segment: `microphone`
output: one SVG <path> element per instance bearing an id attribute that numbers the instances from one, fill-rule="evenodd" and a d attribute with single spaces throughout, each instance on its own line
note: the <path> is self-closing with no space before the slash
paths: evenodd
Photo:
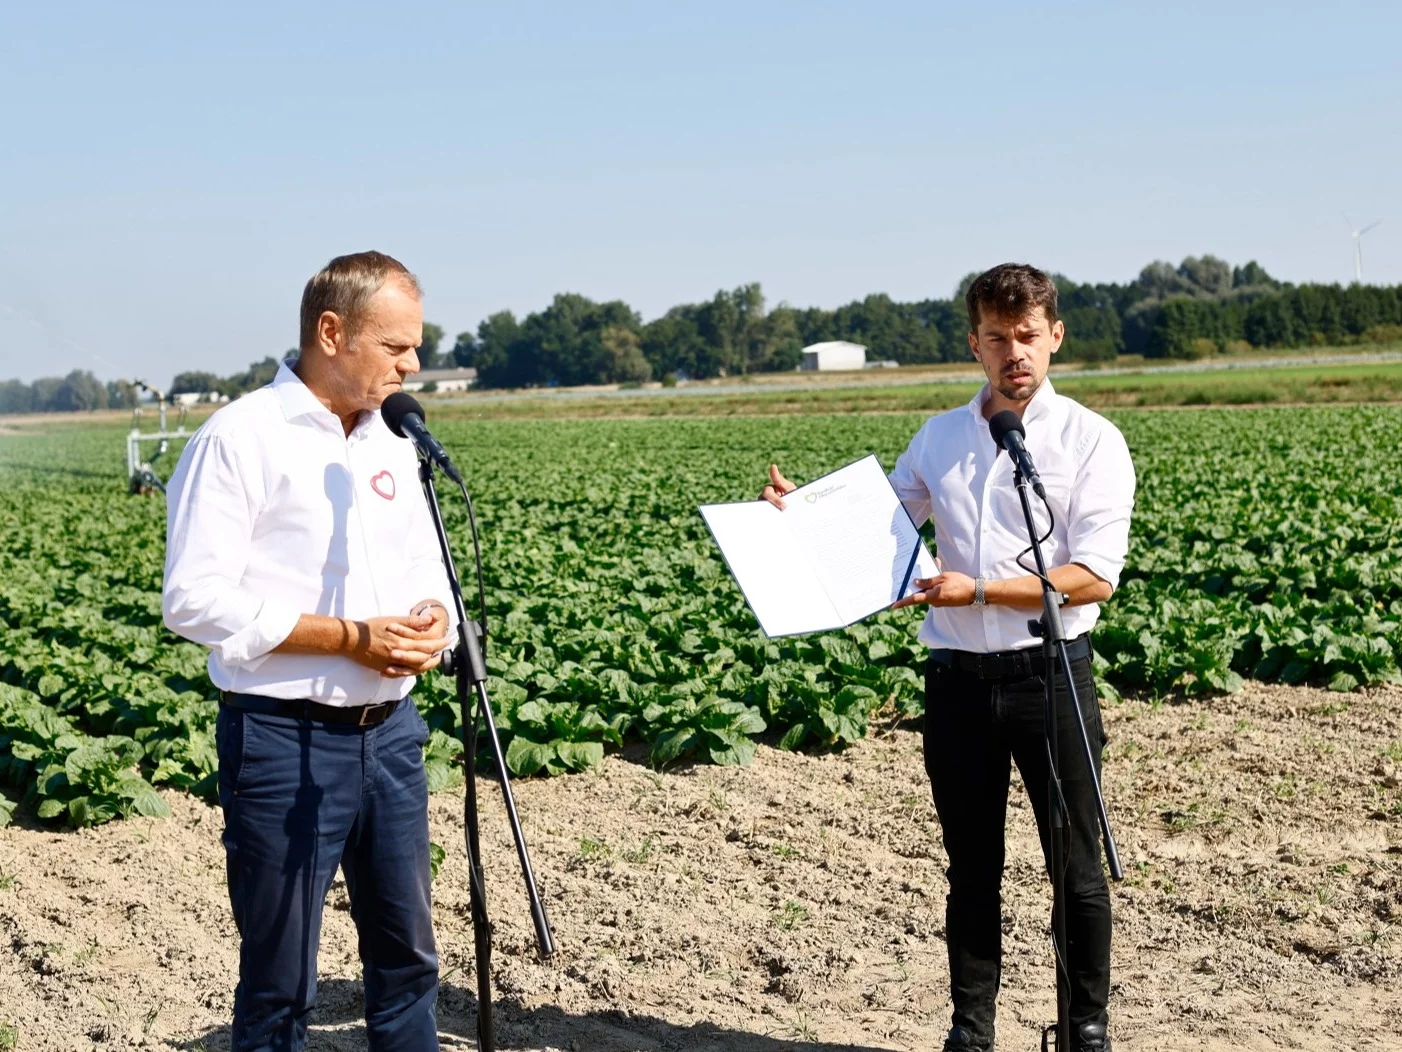
<path id="1" fill-rule="evenodd" d="M 462 486 L 463 479 L 444 449 L 428 430 L 424 421 L 424 410 L 418 401 L 406 392 L 399 391 L 386 398 L 381 407 L 381 415 L 388 428 L 398 437 L 410 439 L 416 446 L 420 454 L 438 466 L 452 480 Z"/>
<path id="2" fill-rule="evenodd" d="M 1031 485 L 1035 493 L 1045 501 L 1046 496 L 1043 484 L 1023 440 L 1025 433 L 1025 427 L 1014 411 L 1004 410 L 995 414 L 989 421 L 990 431 L 995 444 L 1002 449 L 1006 449 L 1017 468 Z"/>

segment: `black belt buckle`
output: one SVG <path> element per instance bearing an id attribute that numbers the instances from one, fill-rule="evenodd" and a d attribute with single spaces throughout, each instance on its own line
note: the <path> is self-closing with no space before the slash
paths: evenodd
<path id="1" fill-rule="evenodd" d="M 383 703 L 364 705 L 362 709 L 358 723 L 358 727 L 375 726 L 385 721 L 399 701 L 392 701 Z M 372 719 L 372 711 L 376 718 Z"/>
<path id="2" fill-rule="evenodd" d="M 1029 675 L 1035 673 L 1034 659 L 1028 653 L 1016 651 L 973 653 L 973 672 L 978 678 L 986 680 L 996 680 Z"/>

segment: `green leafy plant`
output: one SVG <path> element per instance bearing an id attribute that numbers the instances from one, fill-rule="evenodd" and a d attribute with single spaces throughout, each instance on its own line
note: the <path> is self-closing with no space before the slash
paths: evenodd
<path id="1" fill-rule="evenodd" d="M 645 744 L 653 764 L 749 762 L 761 739 L 789 749 L 839 749 L 867 734 L 872 723 L 914 719 L 924 711 L 917 612 L 885 612 L 842 632 L 775 640 L 764 639 L 694 508 L 697 503 L 752 497 L 766 463 L 778 459 L 792 478 L 810 478 L 872 450 L 890 465 L 922 421 L 922 415 L 827 414 L 777 418 L 448 421 L 437 428 L 449 448 L 473 449 L 473 490 L 482 524 L 489 615 L 488 684 L 509 771 L 520 777 L 586 770 L 631 741 Z M 1372 466 L 1402 443 L 1402 409 L 1367 407 L 1111 414 L 1130 442 L 1139 483 L 1127 565 L 1093 638 L 1102 696 L 1211 695 L 1238 690 L 1246 679 L 1314 684 L 1342 692 L 1402 677 L 1402 486 Z M 206 649 L 173 637 L 160 623 L 165 511 L 161 500 L 127 497 L 111 462 L 120 432 L 99 429 L 0 439 L 0 700 L 0 826 L 23 805 L 45 822 L 79 825 L 165 810 L 158 786 L 212 796 L 216 785 L 215 696 L 205 675 Z M 462 784 L 461 716 L 452 682 L 432 674 L 417 685 L 414 696 L 431 729 L 424 756 L 429 785 L 436 791 Z M 465 514 L 450 500 L 444 508 L 458 550 L 468 550 Z M 477 761 L 491 765 L 483 724 Z"/>

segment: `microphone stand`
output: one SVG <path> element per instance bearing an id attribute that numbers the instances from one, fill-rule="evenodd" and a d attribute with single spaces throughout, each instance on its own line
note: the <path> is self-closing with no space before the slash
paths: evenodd
<path id="1" fill-rule="evenodd" d="M 1050 765 L 1048 789 L 1050 834 L 1049 871 L 1053 894 L 1052 932 L 1057 981 L 1057 1024 L 1042 1031 L 1042 1052 L 1050 1052 L 1049 1038 L 1054 1034 L 1056 1052 L 1069 1052 L 1073 1049 L 1069 1011 L 1069 978 L 1065 875 L 1070 839 L 1069 817 L 1062 792 L 1055 688 L 1057 667 L 1065 683 L 1097 805 L 1098 817 L 1110 872 L 1114 881 L 1124 879 L 1075 685 L 1061 611 L 1067 597 L 1055 589 L 1048 576 L 1028 493 L 1028 482 L 1014 458 L 1014 481 L 1021 503 L 1038 574 L 1043 587 L 1043 617 L 1028 621 L 1031 632 L 1041 638 L 1046 667 L 1044 729 Z"/>
<path id="2" fill-rule="evenodd" d="M 556 951 L 549 921 L 540 897 L 520 823 L 506 765 L 485 684 L 487 673 L 481 645 L 481 624 L 469 621 L 434 485 L 432 463 L 421 456 L 419 474 L 440 547 L 458 620 L 458 644 L 443 653 L 442 670 L 455 678 L 461 715 L 465 774 L 464 806 L 466 846 L 470 872 L 470 895 L 478 989 L 478 1052 L 495 1052 L 491 979 L 492 928 L 487 911 L 487 900 L 480 848 L 476 782 L 477 720 L 480 716 L 486 729 L 522 871 L 541 958 L 551 956 Z"/>

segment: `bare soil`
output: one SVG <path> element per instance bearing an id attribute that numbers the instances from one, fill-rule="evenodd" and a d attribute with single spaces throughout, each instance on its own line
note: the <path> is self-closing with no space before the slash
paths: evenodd
<path id="1" fill-rule="evenodd" d="M 496 1016 L 501 1049 L 593 1052 L 686 1049 L 762 1052 L 939 1049 L 948 1020 L 943 932 L 944 860 L 914 730 L 893 727 L 840 754 L 792 755 L 763 747 L 749 769 L 697 767 L 660 775 L 627 756 L 610 756 L 598 773 L 516 784 L 519 805 L 560 947 L 552 961 L 538 961 L 514 853 L 496 789 L 485 786 L 483 828 L 496 937 Z M 1230 698 L 1155 707 L 1132 700 L 1108 707 L 1107 793 L 1128 877 L 1111 891 L 1116 913 L 1113 1029 L 1119 1050 L 1402 1050 L 1402 688 L 1348 694 L 1255 685 Z M 171 793 L 172 819 L 128 821 L 74 834 L 16 827 L 0 832 L 0 933 L 12 950 L 0 960 L 0 1047 L 28 1051 L 82 1049 L 226 1049 L 237 944 L 225 896 L 219 810 Z M 999 1049 L 1034 1049 L 1055 1013 L 1047 929 L 1049 897 L 1026 793 L 1014 786 L 1004 892 L 1005 974 L 999 1021 Z M 431 800 L 433 835 L 449 852 L 435 885 L 437 929 L 445 976 L 439 1014 L 444 1048 L 475 1049 L 475 982 L 459 798 L 446 792 Z M 343 887 L 328 902 L 312 1049 L 363 1049 L 358 963 Z"/>

